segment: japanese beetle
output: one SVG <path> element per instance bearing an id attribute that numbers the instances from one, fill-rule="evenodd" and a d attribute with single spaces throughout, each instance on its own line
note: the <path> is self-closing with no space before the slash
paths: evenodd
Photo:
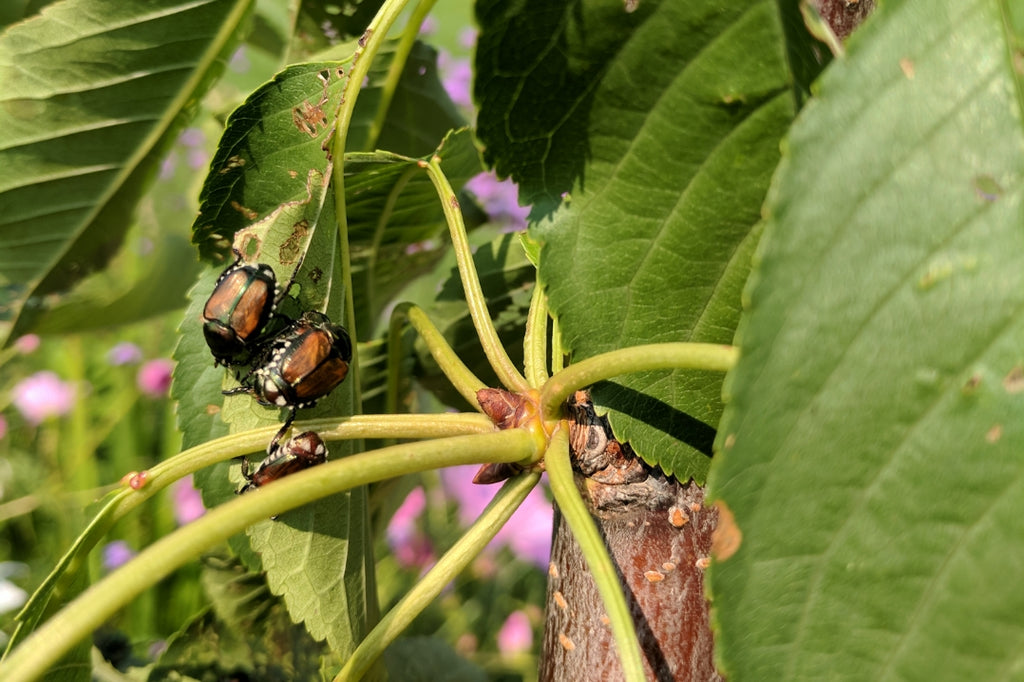
<path id="1" fill-rule="evenodd" d="M 223 392 L 227 394 L 250 393 L 264 406 L 290 408 L 290 414 L 268 449 L 272 453 L 278 440 L 291 424 L 298 409 L 312 406 L 321 398 L 325 397 L 346 378 L 352 356 L 351 338 L 343 327 L 333 324 L 327 316 L 310 310 L 266 343 L 252 371 L 242 379 L 242 386 Z"/>
<path id="2" fill-rule="evenodd" d="M 243 493 L 296 472 L 327 461 L 328 452 L 325 443 L 315 431 L 306 431 L 293 437 L 281 447 L 277 447 L 256 467 L 255 471 L 250 471 L 249 460 L 243 460 L 242 473 L 247 482 L 237 493 Z"/>
<path id="3" fill-rule="evenodd" d="M 249 360 L 272 316 L 275 308 L 281 297 L 278 291 L 274 270 L 267 264 L 243 264 L 239 253 L 238 260 L 221 274 L 203 310 L 203 333 L 216 363 L 228 366 L 246 364 Z"/>

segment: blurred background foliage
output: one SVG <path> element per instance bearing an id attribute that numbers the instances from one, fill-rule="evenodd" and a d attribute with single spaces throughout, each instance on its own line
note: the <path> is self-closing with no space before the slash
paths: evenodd
<path id="1" fill-rule="evenodd" d="M 0 648 L 11 634 L 14 615 L 89 521 L 92 504 L 128 475 L 178 453 L 181 447 L 174 402 L 169 397 L 173 353 L 187 293 L 202 270 L 190 234 L 203 181 L 229 113 L 287 62 L 303 58 L 352 36 L 326 30 L 324 7 L 305 5 L 293 38 L 286 3 L 259 1 L 245 41 L 231 56 L 226 70 L 160 162 L 154 180 L 140 202 L 122 246 L 107 267 L 87 277 L 68 293 L 51 296 L 32 324 L 32 333 L 17 336 L 0 357 Z M 184 568 L 135 601 L 93 640 L 115 668 L 138 667 L 159 680 L 175 670 L 196 676 L 217 667 L 230 674 L 232 662 L 256 679 L 292 678 L 313 672 L 278 666 L 271 638 L 289 632 L 306 646 L 319 647 L 302 632 L 294 633 L 284 610 L 263 584 L 243 572 L 225 552 Z M 551 521 L 551 504 L 538 488 L 520 511 L 519 532 L 504 534 L 418 618 L 387 663 L 402 680 L 402 661 L 411 656 L 446 656 L 434 638 L 447 643 L 455 657 L 442 663 L 463 679 L 535 679 Z M 473 471 L 453 470 L 395 481 L 380 487 L 371 501 L 377 533 L 378 580 L 382 610 L 391 607 L 480 511 L 493 491 L 471 485 Z M 91 554 L 89 572 L 93 580 L 128 560 L 136 551 L 204 512 L 198 491 L 186 479 L 113 528 L 101 551 Z M 467 121 L 473 120 L 470 61 L 476 37 L 470 2 L 440 0 L 421 29 L 421 39 L 437 49 L 431 53 L 450 101 Z M 485 174 L 471 180 L 462 203 L 478 246 L 525 226 L 526 209 L 518 205 L 515 186 Z M 400 297 L 433 306 L 441 291 L 442 326 L 464 328 L 468 321 L 458 307 L 462 291 L 449 285 L 454 263 L 438 252 L 422 276 L 408 284 Z M 519 275 L 525 261 L 490 269 L 495 287 L 518 281 L 512 309 L 524 313 L 532 278 Z M 0 7 L 0 29 L 32 16 L 49 3 L 17 0 Z M 409 398 L 418 405 L 445 409 L 435 395 L 416 388 Z M 435 239 L 404 248 L 408 254 L 436 251 L 443 243 Z M 258 618 L 268 633 L 263 639 L 240 628 Z M 369 362 L 364 381 L 373 385 L 381 377 Z M 204 651 L 203 642 L 216 632 L 218 649 Z M 378 2 L 361 5 L 370 18 Z M 373 357 L 373 341 L 361 351 Z M 428 377 L 437 370 L 417 368 Z"/>

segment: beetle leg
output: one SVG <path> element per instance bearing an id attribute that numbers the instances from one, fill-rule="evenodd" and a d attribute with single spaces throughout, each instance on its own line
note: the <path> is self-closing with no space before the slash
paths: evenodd
<path id="1" fill-rule="evenodd" d="M 252 388 L 245 386 L 239 386 L 234 388 L 225 390 L 222 391 L 222 395 L 229 396 L 241 394 L 245 393 L 248 394 L 253 394 L 254 390 Z"/>
<path id="2" fill-rule="evenodd" d="M 287 418 L 279 431 L 275 433 L 266 448 L 266 454 L 269 455 L 276 453 L 281 445 L 281 437 L 288 433 L 288 429 L 292 428 L 292 424 L 295 420 L 295 416 L 298 412 L 298 408 L 293 407 L 289 409 Z"/>
<path id="3" fill-rule="evenodd" d="M 268 456 L 272 455 L 277 451 L 280 446 L 280 440 L 290 427 L 294 421 L 296 413 L 296 409 L 293 407 L 290 411 L 289 415 L 279 431 L 275 435 L 267 447 Z"/>

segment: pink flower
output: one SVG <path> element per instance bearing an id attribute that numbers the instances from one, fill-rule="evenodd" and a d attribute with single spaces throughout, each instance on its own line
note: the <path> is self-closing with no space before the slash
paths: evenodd
<path id="1" fill-rule="evenodd" d="M 130 342 L 120 342 L 110 349 L 106 355 L 108 363 L 114 366 L 119 366 L 129 364 L 135 364 L 142 360 L 142 351 L 134 344 Z"/>
<path id="2" fill-rule="evenodd" d="M 507 231 L 516 231 L 525 229 L 530 208 L 519 205 L 518 197 L 518 188 L 510 179 L 500 180 L 491 172 L 485 172 L 475 176 L 468 181 L 465 187 L 479 202 L 492 221 L 503 225 Z"/>
<path id="3" fill-rule="evenodd" d="M 189 127 L 182 131 L 179 137 L 179 142 L 183 145 L 190 148 L 203 148 L 206 140 L 206 136 L 202 129 L 194 127 Z"/>
<path id="4" fill-rule="evenodd" d="M 458 39 L 459 45 L 467 49 L 472 49 L 476 44 L 479 30 L 474 27 L 465 27 L 459 32 Z"/>
<path id="5" fill-rule="evenodd" d="M 138 386 L 142 392 L 152 397 L 163 397 L 167 394 L 171 381 L 174 364 L 172 360 L 164 358 L 159 358 L 147 362 L 141 367 L 137 375 L 136 380 Z"/>
<path id="6" fill-rule="evenodd" d="M 177 160 L 177 156 L 176 152 L 172 151 L 161 161 L 158 177 L 159 180 L 168 180 L 174 177 Z"/>
<path id="7" fill-rule="evenodd" d="M 206 510 L 203 504 L 200 492 L 194 487 L 191 475 L 179 480 L 173 484 L 171 491 L 175 517 L 178 525 L 184 525 L 193 521 L 204 515 Z"/>
<path id="8" fill-rule="evenodd" d="M 8 423 L 6 417 L 0 414 L 0 439 L 3 439 L 6 435 L 8 427 Z"/>
<path id="9" fill-rule="evenodd" d="M 434 35 L 437 31 L 438 27 L 438 22 L 436 18 L 431 15 L 427 15 L 424 19 L 419 29 L 420 36 L 427 37 Z"/>
<path id="10" fill-rule="evenodd" d="M 422 568 L 434 562 L 433 552 L 429 541 L 417 526 L 417 520 L 422 514 L 426 505 L 425 493 L 422 487 L 418 487 L 410 492 L 393 516 L 386 529 L 386 538 L 398 563 L 407 568 Z"/>
<path id="11" fill-rule="evenodd" d="M 438 58 L 438 66 L 441 76 L 442 84 L 451 99 L 456 105 L 468 109 L 472 109 L 472 87 L 473 77 L 472 68 L 468 59 L 454 59 L 447 53 L 442 51 Z"/>
<path id="12" fill-rule="evenodd" d="M 35 334 L 27 334 L 18 338 L 14 343 L 15 349 L 20 353 L 26 355 L 30 354 L 36 350 L 40 345 L 41 341 L 39 336 Z"/>
<path id="13" fill-rule="evenodd" d="M 539 487 L 534 487 L 506 525 L 502 527 L 489 545 L 492 551 L 507 545 L 515 555 L 544 569 L 549 563 L 553 513 L 552 507 Z M 459 506 L 459 520 L 464 525 L 469 525 L 476 519 L 493 497 L 497 489 L 493 486 L 472 484 L 472 480 L 479 466 L 475 465 L 445 468 L 441 472 L 442 483 L 449 494 L 455 498 Z"/>
<path id="14" fill-rule="evenodd" d="M 512 612 L 501 627 L 497 635 L 497 646 L 503 655 L 514 655 L 528 651 L 533 643 L 533 630 L 528 617 L 525 612 L 519 610 Z"/>
<path id="15" fill-rule="evenodd" d="M 24 379 L 14 386 L 12 400 L 15 406 L 25 419 L 34 425 L 38 425 L 49 417 L 67 414 L 72 408 L 75 398 L 75 389 L 73 385 L 63 381 L 53 371 L 40 371 Z"/>

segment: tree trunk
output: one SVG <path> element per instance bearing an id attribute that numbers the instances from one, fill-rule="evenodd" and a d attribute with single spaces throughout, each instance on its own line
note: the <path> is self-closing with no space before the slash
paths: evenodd
<path id="1" fill-rule="evenodd" d="M 578 486 L 602 531 L 629 603 L 645 661 L 648 679 L 664 682 L 721 680 L 713 665 L 713 643 L 703 583 L 717 512 L 703 505 L 704 489 L 692 483 L 683 484 L 647 467 L 627 448 L 612 439 L 605 423 L 597 418 L 585 394 L 579 394 L 571 408 L 571 450 Z M 618 653 L 602 602 L 575 539 L 557 510 L 548 585 L 547 615 L 540 672 L 542 682 L 606 681 L 623 679 Z"/>

